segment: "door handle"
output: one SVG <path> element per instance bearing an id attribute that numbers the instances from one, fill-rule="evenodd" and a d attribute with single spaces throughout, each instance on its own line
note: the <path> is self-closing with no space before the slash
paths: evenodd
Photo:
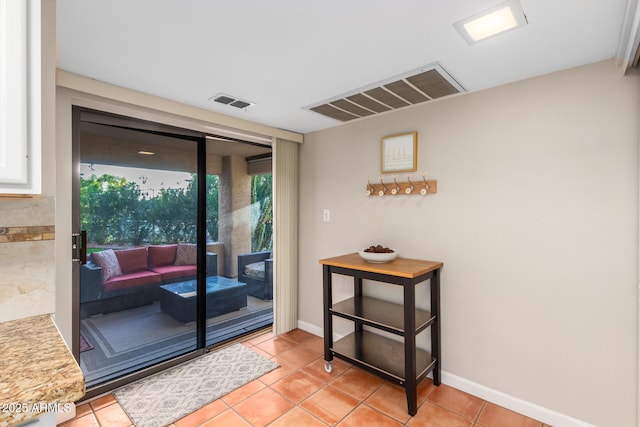
<path id="1" fill-rule="evenodd" d="M 87 259 L 86 246 L 86 232 L 87 231 L 83 230 L 79 233 L 72 233 L 72 262 L 79 262 L 81 265 L 86 264 Z"/>
<path id="2" fill-rule="evenodd" d="M 87 249 L 86 245 L 87 241 L 86 230 L 81 230 L 81 240 L 80 257 L 80 261 L 81 265 L 83 265 L 87 263 Z"/>

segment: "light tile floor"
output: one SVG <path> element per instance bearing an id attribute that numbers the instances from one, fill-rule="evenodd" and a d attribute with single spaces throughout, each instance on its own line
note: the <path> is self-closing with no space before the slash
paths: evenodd
<path id="1" fill-rule="evenodd" d="M 279 368 L 213 402 L 175 422 L 169 427 L 220 426 L 224 427 L 249 426 L 298 427 L 302 426 L 383 427 L 390 426 L 453 427 L 549 427 L 539 422 L 443 384 L 437 388 L 428 378 L 420 384 L 418 392 L 419 412 L 411 418 L 407 413 L 404 389 L 340 360 L 334 359 L 332 375 L 324 372 L 323 343 L 321 338 L 298 329 L 277 337 L 268 332 L 246 340 L 242 344 L 280 363 Z M 63 427 L 127 427 L 133 425 L 114 397 L 110 394 L 78 406 L 76 418 L 64 423 Z"/>

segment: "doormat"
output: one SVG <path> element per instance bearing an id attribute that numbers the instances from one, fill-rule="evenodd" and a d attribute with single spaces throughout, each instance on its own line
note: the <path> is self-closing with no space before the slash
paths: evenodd
<path id="1" fill-rule="evenodd" d="M 136 427 L 155 427 L 166 426 L 215 400 L 271 371 L 279 366 L 276 362 L 270 360 L 240 344 L 236 344 L 195 359 L 186 363 L 120 388 L 113 393 L 119 403 Z"/>

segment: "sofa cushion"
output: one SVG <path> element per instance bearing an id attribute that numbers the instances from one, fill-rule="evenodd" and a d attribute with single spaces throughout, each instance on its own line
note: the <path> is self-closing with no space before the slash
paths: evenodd
<path id="1" fill-rule="evenodd" d="M 149 265 L 151 268 L 159 266 L 173 265 L 176 259 L 176 251 L 177 245 L 172 244 L 170 245 L 150 245 L 148 248 L 149 261 Z"/>
<path id="2" fill-rule="evenodd" d="M 166 266 L 154 267 L 153 270 L 156 273 L 160 274 L 163 281 L 173 280 L 175 279 L 184 277 L 186 281 L 188 278 L 195 277 L 197 272 L 197 268 L 195 265 L 185 266 L 179 266 L 174 265 L 170 266 Z"/>
<path id="3" fill-rule="evenodd" d="M 125 274 L 147 270 L 147 249 L 143 246 L 138 248 L 126 249 L 114 251 L 116 256 L 117 257 L 123 274 Z"/>
<path id="4" fill-rule="evenodd" d="M 179 266 L 188 265 L 195 265 L 197 262 L 197 244 L 190 244 L 178 243 L 176 252 L 175 265 Z"/>
<path id="5" fill-rule="evenodd" d="M 135 272 L 119 276 L 113 277 L 103 283 L 103 288 L 105 292 L 108 292 L 123 289 L 141 286 L 162 283 L 161 274 L 146 270 L 148 271 L 143 271 Z"/>
<path id="6" fill-rule="evenodd" d="M 246 276 L 255 278 L 260 279 L 265 279 L 265 263 L 266 262 L 262 261 L 254 263 L 248 264 L 245 266 L 244 273 Z"/>
<path id="7" fill-rule="evenodd" d="M 102 280 L 106 282 L 109 278 L 117 276 L 122 275 L 122 271 L 118 260 L 113 250 L 109 249 L 98 252 L 93 252 L 90 256 L 91 261 L 101 267 L 102 273 Z"/>

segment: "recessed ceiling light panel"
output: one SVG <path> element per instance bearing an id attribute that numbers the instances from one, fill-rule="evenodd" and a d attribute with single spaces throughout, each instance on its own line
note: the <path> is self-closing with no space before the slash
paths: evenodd
<path id="1" fill-rule="evenodd" d="M 498 34 L 526 25 L 528 21 L 518 1 L 516 0 L 509 0 L 479 13 L 461 21 L 455 23 L 454 26 L 462 36 L 470 45 Z"/>

